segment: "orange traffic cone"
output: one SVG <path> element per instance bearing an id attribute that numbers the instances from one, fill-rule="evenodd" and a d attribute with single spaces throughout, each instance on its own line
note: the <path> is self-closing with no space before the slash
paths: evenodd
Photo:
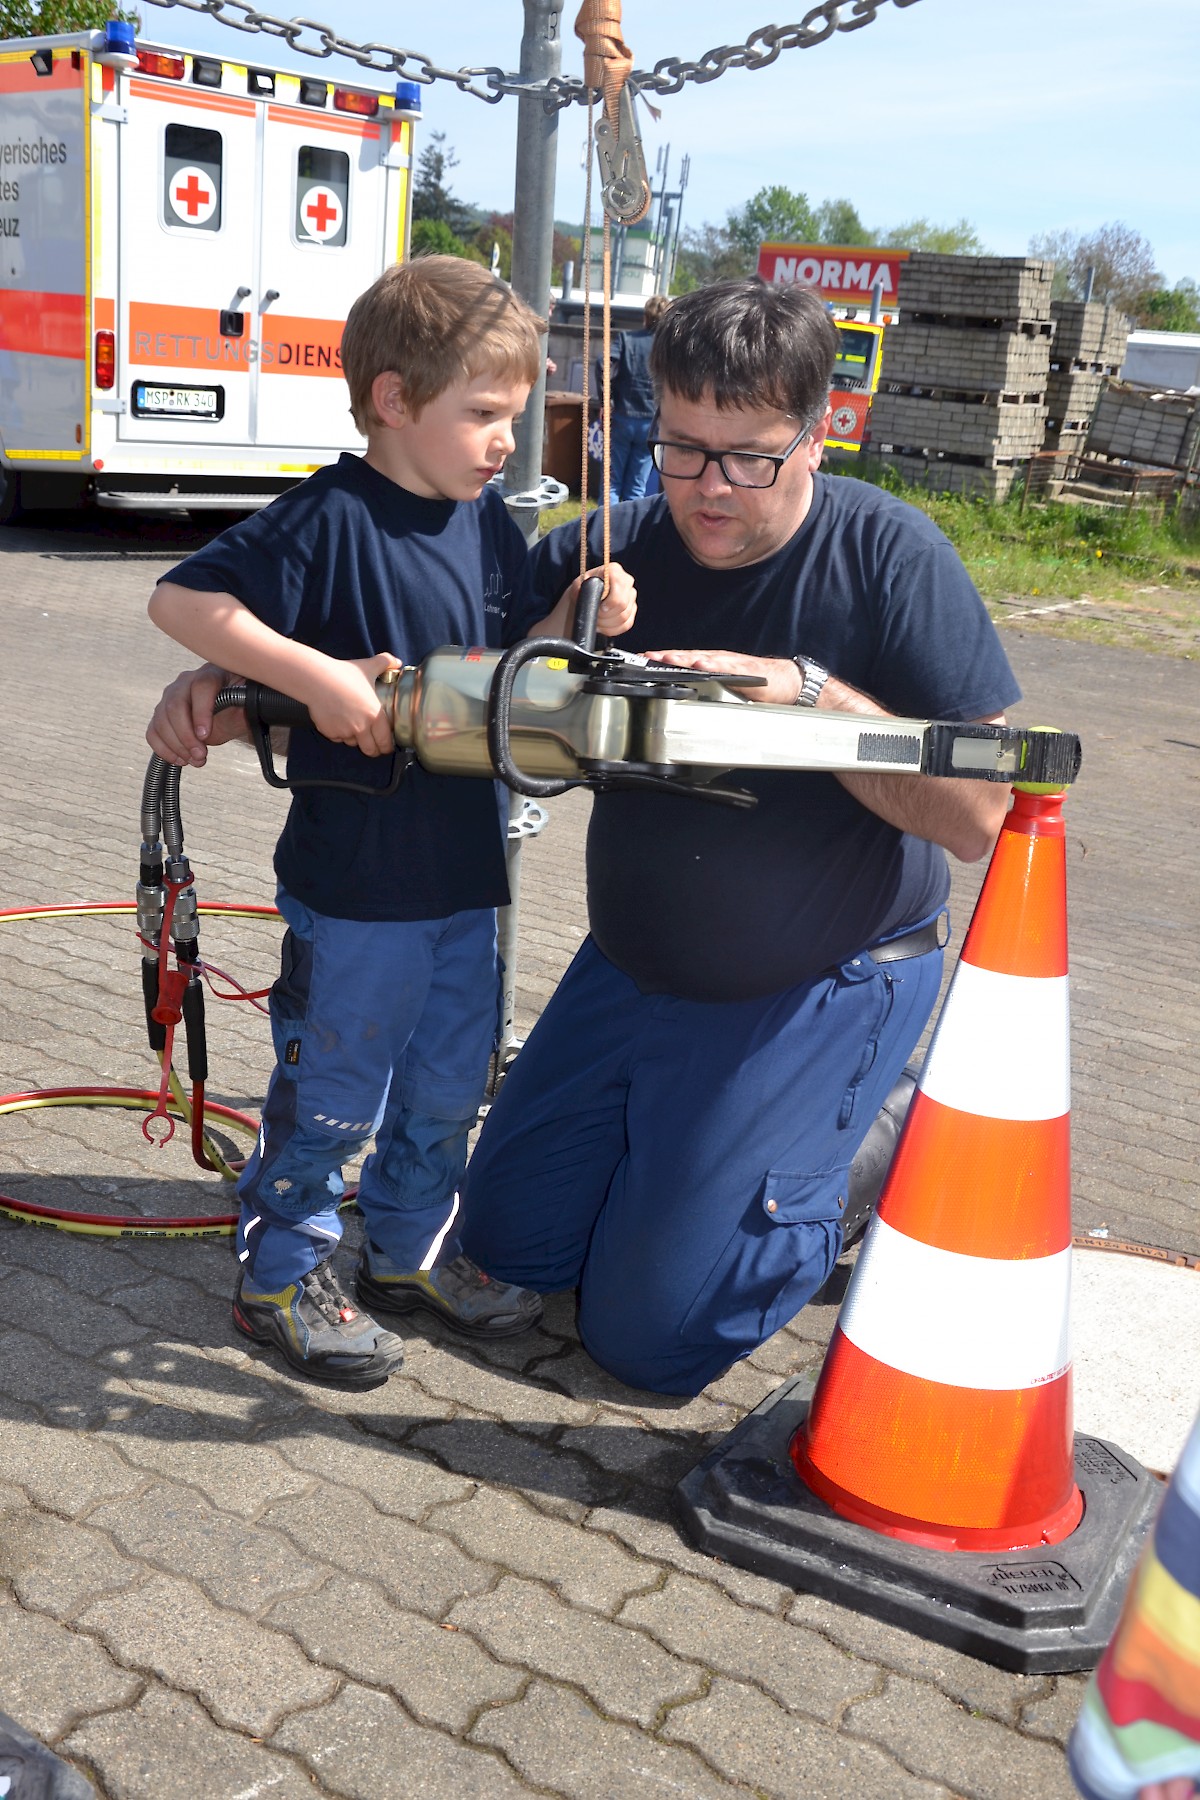
<path id="1" fill-rule="evenodd" d="M 841 1516 L 908 1543 L 946 1550 L 998 1551 L 1060 1542 L 1077 1527 L 1083 1506 L 1074 1471 L 1068 1320 L 1070 1282 L 1069 1063 L 1063 795 L 1018 790 L 996 847 L 877 1211 L 854 1272 L 806 1420 L 791 1441 L 792 1461 L 805 1484 Z"/>

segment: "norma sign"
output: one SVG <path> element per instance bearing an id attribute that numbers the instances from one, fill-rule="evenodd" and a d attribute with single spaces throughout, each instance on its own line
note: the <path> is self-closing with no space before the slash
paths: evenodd
<path id="1" fill-rule="evenodd" d="M 870 306 L 874 288 L 879 284 L 882 306 L 892 309 L 896 306 L 900 268 L 910 252 L 903 250 L 803 244 L 764 244 L 759 249 L 757 274 L 768 283 L 783 285 L 798 284 L 813 288 L 826 302 L 836 305 Z"/>

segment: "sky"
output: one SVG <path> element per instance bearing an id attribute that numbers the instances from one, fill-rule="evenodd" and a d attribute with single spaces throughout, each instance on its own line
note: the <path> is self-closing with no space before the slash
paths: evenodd
<path id="1" fill-rule="evenodd" d="M 1086 234 L 1105 222 L 1120 220 L 1147 238 L 1168 284 L 1200 276 L 1200 10 L 1194 0 L 919 0 L 903 9 L 884 3 L 875 22 L 805 50 L 786 51 L 766 70 L 736 70 L 658 101 L 658 122 L 639 104 L 638 113 L 649 169 L 668 148 L 670 186 L 675 187 L 683 155 L 691 160 L 682 224 L 718 223 L 761 188 L 776 183 L 821 199 L 849 197 L 868 226 L 888 227 L 917 216 L 942 224 L 966 217 L 993 254 L 1025 255 L 1032 235 L 1064 229 Z M 341 38 L 417 50 L 444 67 L 490 64 L 516 70 L 525 16 L 521 0 L 447 0 L 439 7 L 415 7 L 398 0 L 305 0 L 305 14 L 336 26 Z M 449 185 L 463 201 L 502 212 L 512 210 L 517 101 L 486 104 L 439 82 L 423 89 L 425 131 L 444 130 L 459 160 Z M 624 0 L 623 32 L 641 69 L 671 55 L 697 61 L 712 46 L 739 42 L 764 23 L 792 24 L 807 8 L 796 0 L 772 9 L 766 0 Z M 144 39 L 373 84 L 349 58 L 312 59 L 182 8 L 142 4 Z M 556 218 L 582 219 L 586 114 L 577 104 L 559 114 Z M 578 5 L 569 2 L 562 16 L 562 71 L 581 75 L 583 55 L 571 28 Z M 257 0 L 262 9 L 291 17 L 290 8 Z"/>

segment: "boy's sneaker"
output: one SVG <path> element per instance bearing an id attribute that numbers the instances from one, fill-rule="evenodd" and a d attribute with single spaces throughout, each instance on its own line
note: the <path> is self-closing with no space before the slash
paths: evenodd
<path id="1" fill-rule="evenodd" d="M 428 1312 L 462 1335 L 475 1338 L 497 1338 L 516 1335 L 534 1327 L 542 1317 L 542 1299 L 536 1292 L 491 1278 L 464 1254 L 426 1271 L 406 1272 L 396 1269 L 388 1259 L 376 1253 L 374 1259 L 364 1249 L 357 1273 L 356 1290 L 361 1301 L 375 1311 L 404 1314 L 419 1310 Z"/>
<path id="2" fill-rule="evenodd" d="M 238 1330 L 256 1342 L 278 1347 L 291 1366 L 310 1378 L 350 1388 L 370 1388 L 381 1384 L 402 1365 L 403 1340 L 358 1310 L 341 1287 L 328 1259 L 298 1281 L 273 1294 L 255 1292 L 242 1276 L 233 1300 L 233 1323 Z"/>

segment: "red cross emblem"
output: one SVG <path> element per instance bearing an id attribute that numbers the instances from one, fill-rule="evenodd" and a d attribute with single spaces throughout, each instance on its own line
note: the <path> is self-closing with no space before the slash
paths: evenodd
<path id="1" fill-rule="evenodd" d="M 303 229 L 308 236 L 325 241 L 335 236 L 341 228 L 343 217 L 343 207 L 338 197 L 329 187 L 315 186 L 305 192 L 300 204 L 300 218 Z"/>
<path id="2" fill-rule="evenodd" d="M 216 193 L 210 178 L 196 167 L 186 167 L 178 171 L 169 188 L 172 209 L 179 218 L 190 224 L 203 224 L 212 216 L 216 206 Z"/>

